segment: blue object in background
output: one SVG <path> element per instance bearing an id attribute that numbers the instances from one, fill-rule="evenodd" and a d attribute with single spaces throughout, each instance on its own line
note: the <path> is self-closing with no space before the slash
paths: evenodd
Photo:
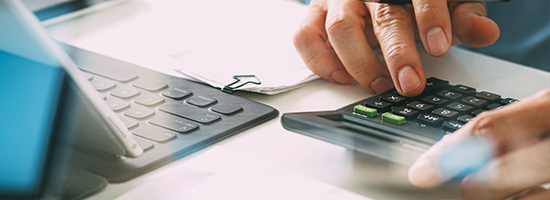
<path id="1" fill-rule="evenodd" d="M 0 106 L 0 194 L 13 196 L 28 195 L 37 195 L 44 180 L 44 173 L 52 145 L 51 143 L 55 119 L 59 102 L 58 102 L 65 74 L 64 69 L 60 67 L 50 66 L 23 58 L 0 50 L 0 53 Z"/>

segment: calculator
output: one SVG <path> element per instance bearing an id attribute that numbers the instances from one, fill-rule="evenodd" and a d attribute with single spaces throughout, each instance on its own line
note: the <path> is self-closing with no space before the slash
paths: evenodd
<path id="1" fill-rule="evenodd" d="M 422 94 L 414 97 L 406 97 L 399 95 L 395 89 L 391 89 L 368 98 L 355 102 L 337 110 L 327 111 L 292 113 L 285 113 L 281 120 L 284 127 L 289 130 L 332 143 L 354 150 L 404 164 L 412 164 L 416 158 L 447 134 L 451 134 L 473 119 L 477 115 L 487 110 L 498 109 L 519 100 L 512 98 L 503 98 L 501 95 L 486 91 L 479 91 L 475 88 L 461 84 L 453 85 L 445 80 L 431 77 L 426 80 L 426 87 Z"/>

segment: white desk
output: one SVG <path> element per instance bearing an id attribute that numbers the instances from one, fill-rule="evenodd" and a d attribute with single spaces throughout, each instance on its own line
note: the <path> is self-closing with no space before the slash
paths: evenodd
<path id="1" fill-rule="evenodd" d="M 406 176 L 406 166 L 392 165 L 382 160 L 369 156 L 351 152 L 337 146 L 285 130 L 280 123 L 279 117 L 217 143 L 225 150 L 237 154 L 251 154 L 266 160 L 276 165 L 312 179 L 337 186 L 353 192 L 377 199 L 432 199 L 436 197 L 458 198 L 458 191 L 451 189 L 442 189 L 435 191 L 418 190 L 409 185 Z M 48 27 L 51 34 L 58 40 L 80 47 L 143 66 L 174 74 L 169 69 L 161 67 L 169 64 L 156 42 L 154 32 L 146 31 L 149 27 L 144 24 L 142 32 L 136 32 L 132 34 L 120 35 L 128 27 L 136 28 L 136 23 L 151 22 L 148 17 L 154 16 L 154 6 L 144 1 L 133 1 L 80 18 Z M 505 97 L 523 98 L 550 86 L 550 77 L 548 73 L 458 49 L 453 47 L 449 54 L 441 58 L 433 58 L 422 52 L 422 57 L 427 75 L 449 80 L 452 84 L 462 84 L 497 93 Z M 247 93 L 236 94 L 273 106 L 282 113 L 307 111 L 332 110 L 372 95 L 357 84 L 340 85 L 321 80 L 316 80 L 299 89 L 273 96 Z M 93 195 L 88 199 L 113 199 L 138 186 L 156 179 L 161 175 L 166 174 L 200 156 L 214 147 L 210 147 L 127 182 L 119 184 L 110 184 L 98 194 Z"/>

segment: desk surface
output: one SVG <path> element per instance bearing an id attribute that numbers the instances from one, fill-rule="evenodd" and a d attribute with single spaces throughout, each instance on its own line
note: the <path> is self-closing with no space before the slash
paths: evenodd
<path id="1" fill-rule="evenodd" d="M 329 184 L 369 197 L 379 199 L 432 199 L 436 197 L 459 198 L 457 189 L 421 190 L 416 189 L 409 184 L 406 177 L 407 166 L 389 165 L 386 161 L 373 157 L 349 151 L 337 146 L 285 130 L 280 123 L 280 118 L 277 118 L 217 143 L 216 146 L 221 146 L 224 150 L 237 154 L 251 154 L 266 160 L 278 166 L 317 181 Z M 126 28 L 135 27 L 136 23 L 154 22 L 151 18 L 155 12 L 155 3 L 144 1 L 129 1 L 129 2 L 76 19 L 49 26 L 48 30 L 56 39 L 79 47 L 111 56 L 126 61 L 168 73 L 174 74 L 172 70 L 164 66 L 170 66 L 169 62 L 162 53 L 161 47 L 154 40 L 159 37 L 150 32 L 127 32 Z M 449 80 L 452 84 L 462 84 L 497 93 L 507 97 L 524 98 L 550 86 L 550 74 L 544 72 L 453 47 L 448 55 L 438 58 L 428 56 L 425 52 L 421 53 L 427 75 Z M 308 111 L 333 110 L 372 95 L 357 84 L 341 85 L 328 82 L 324 80 L 316 80 L 300 88 L 274 96 L 240 92 L 235 94 L 275 107 L 282 113 Z M 215 147 L 210 147 L 127 182 L 119 184 L 110 184 L 102 191 L 88 199 L 114 199 L 138 186 L 157 179 L 160 175 L 169 173 L 178 166 L 182 166 Z"/>

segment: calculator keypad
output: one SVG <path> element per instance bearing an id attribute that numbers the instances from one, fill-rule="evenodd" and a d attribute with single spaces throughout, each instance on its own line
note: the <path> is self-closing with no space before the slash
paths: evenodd
<path id="1" fill-rule="evenodd" d="M 477 92 L 476 88 L 464 85 L 449 85 L 447 81 L 431 77 L 427 79 L 426 89 L 421 95 L 414 97 L 405 97 L 401 96 L 393 89 L 366 99 L 359 104 L 363 110 L 370 110 L 369 115 L 360 115 L 372 121 L 380 120 L 380 123 L 386 124 L 389 123 L 398 126 L 406 126 L 412 124 L 424 127 L 427 126 L 438 128 L 448 133 L 456 131 L 471 120 L 477 115 L 485 111 L 495 109 L 499 109 L 503 106 L 517 101 L 516 99 L 508 98 L 502 99 L 500 95 L 485 91 Z"/>

